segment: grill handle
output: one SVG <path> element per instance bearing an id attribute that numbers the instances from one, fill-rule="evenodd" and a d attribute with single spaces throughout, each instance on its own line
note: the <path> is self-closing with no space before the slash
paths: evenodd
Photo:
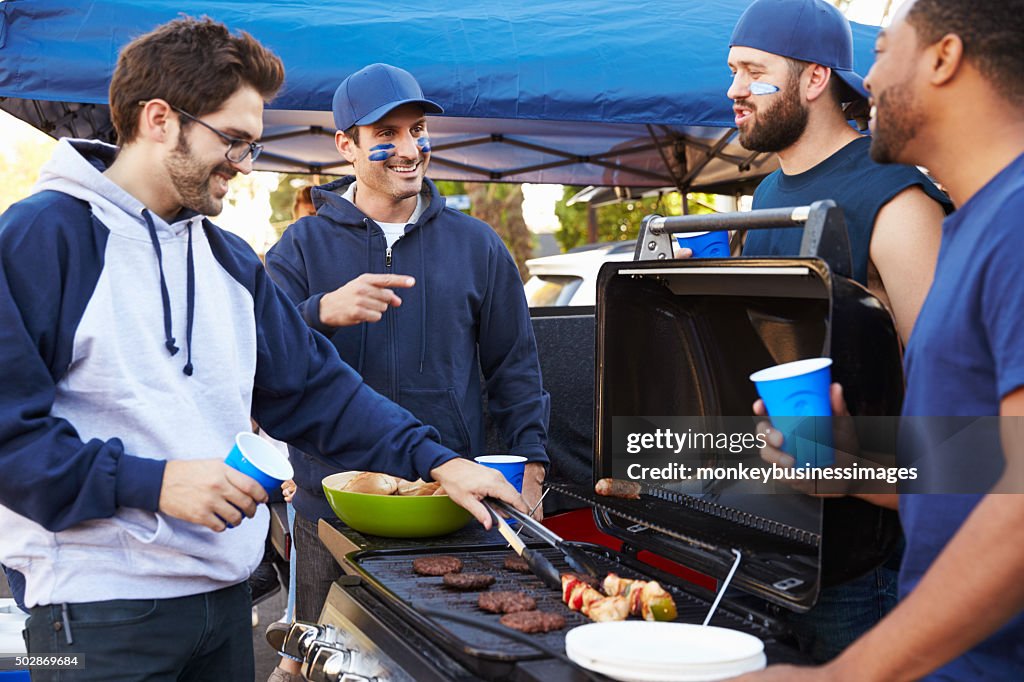
<path id="1" fill-rule="evenodd" d="M 673 235 L 691 232 L 766 229 L 785 227 L 804 227 L 799 257 L 819 258 L 825 261 L 833 273 L 851 279 L 853 272 L 849 239 L 842 211 L 832 200 L 822 200 L 807 206 L 700 215 L 670 216 L 648 215 L 642 221 L 634 255 L 634 261 L 669 260 L 673 258 Z"/>

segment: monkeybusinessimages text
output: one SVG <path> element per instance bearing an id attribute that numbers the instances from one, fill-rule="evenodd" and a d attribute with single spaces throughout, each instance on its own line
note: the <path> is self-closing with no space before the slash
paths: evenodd
<path id="1" fill-rule="evenodd" d="M 890 484 L 918 479 L 917 467 L 885 467 L 853 462 L 844 466 L 815 467 L 811 466 L 789 467 L 758 461 L 754 463 L 737 462 L 721 463 L 714 466 L 699 466 L 692 460 L 688 463 L 662 461 L 653 466 L 637 462 L 630 463 L 625 470 L 628 479 L 638 481 L 676 481 L 699 480 L 703 481 L 744 480 L 765 482 L 786 480 L 817 481 L 876 481 Z M 662 428 L 649 432 L 628 433 L 626 439 L 626 452 L 633 456 L 652 451 L 671 452 L 677 455 L 686 452 L 715 452 L 737 454 L 767 447 L 766 435 L 762 433 L 739 433 L 680 431 Z"/>

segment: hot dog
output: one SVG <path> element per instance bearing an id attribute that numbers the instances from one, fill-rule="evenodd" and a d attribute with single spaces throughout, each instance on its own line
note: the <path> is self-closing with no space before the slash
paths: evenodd
<path id="1" fill-rule="evenodd" d="M 626 499 L 639 499 L 642 487 L 640 483 L 610 478 L 602 478 L 595 485 L 595 493 L 602 496 L 614 497 Z"/>

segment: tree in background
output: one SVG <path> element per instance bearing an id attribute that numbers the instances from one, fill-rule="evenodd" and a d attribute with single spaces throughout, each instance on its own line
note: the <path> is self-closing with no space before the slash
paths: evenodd
<path id="1" fill-rule="evenodd" d="M 42 167 L 52 154 L 56 141 L 44 138 L 43 142 L 26 139 L 19 140 L 11 150 L 0 150 L 0 212 L 5 211 L 9 206 L 26 197 L 37 180 Z"/>
<path id="2" fill-rule="evenodd" d="M 627 241 L 637 237 L 642 219 L 651 214 L 669 216 L 682 214 L 682 198 L 679 192 L 673 191 L 654 197 L 631 200 L 596 208 L 597 230 L 597 241 Z M 570 206 L 566 205 L 567 200 L 579 192 L 581 187 L 566 186 L 561 200 L 554 206 L 561 225 L 554 235 L 564 251 L 589 243 L 588 214 L 589 206 L 585 203 L 577 203 Z M 688 214 L 713 213 L 711 195 L 689 194 Z"/>
<path id="3" fill-rule="evenodd" d="M 533 255 L 533 237 L 526 225 L 522 212 L 523 193 L 520 185 L 515 184 L 462 182 L 471 202 L 470 214 L 487 223 L 498 233 L 513 256 L 522 280 L 525 281 L 529 276 L 524 262 Z"/>

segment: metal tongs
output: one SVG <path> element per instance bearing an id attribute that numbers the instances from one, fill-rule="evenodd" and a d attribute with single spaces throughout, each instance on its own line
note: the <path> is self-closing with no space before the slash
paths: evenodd
<path id="1" fill-rule="evenodd" d="M 607 572 L 600 572 L 591 564 L 589 559 L 584 552 L 568 543 L 562 538 L 532 517 L 521 512 L 512 506 L 501 500 L 488 499 L 491 504 L 519 522 L 527 532 L 550 545 L 561 552 L 567 564 L 576 572 L 587 575 L 593 578 L 603 579 Z"/>
<path id="2" fill-rule="evenodd" d="M 496 513 L 495 509 L 500 508 L 504 511 L 511 508 L 503 502 L 493 498 L 487 498 L 482 501 L 491 515 L 494 525 L 494 529 L 498 530 L 516 553 L 525 561 L 532 572 L 542 579 L 544 583 L 553 589 L 561 589 L 561 578 L 559 572 L 543 555 L 525 546 L 523 541 L 510 527 L 503 517 Z"/>

